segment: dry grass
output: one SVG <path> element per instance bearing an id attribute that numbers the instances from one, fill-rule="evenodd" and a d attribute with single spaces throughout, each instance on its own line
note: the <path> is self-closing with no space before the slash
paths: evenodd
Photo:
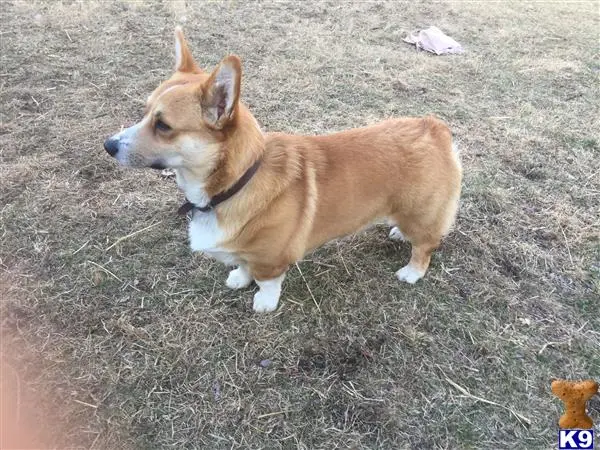
<path id="1" fill-rule="evenodd" d="M 125 2 L 5 2 L 1 9 L 1 211 L 2 373 L 25 411 L 38 418 L 39 438 L 57 445 L 100 448 L 554 448 L 560 404 L 549 392 L 552 377 L 600 379 L 600 226 L 599 60 L 597 44 L 586 31 L 599 29 L 598 3 L 347 3 Z M 392 273 L 409 258 L 406 246 L 389 241 L 382 226 L 325 246 L 291 269 L 284 286 L 282 306 L 275 315 L 259 316 L 251 313 L 252 289 L 232 293 L 225 288 L 226 268 L 201 256 L 190 257 L 183 222 L 174 215 L 181 197 L 172 181 L 150 172 L 120 170 L 102 151 L 103 138 L 139 117 L 141 100 L 168 74 L 172 64 L 172 28 L 183 22 L 199 62 L 210 68 L 227 52 L 237 52 L 245 62 L 244 98 L 267 130 L 315 133 L 362 125 L 393 115 L 438 114 L 451 124 L 462 149 L 465 172 L 463 201 L 456 228 L 436 255 L 427 278 L 414 287 L 397 284 Z M 406 31 L 434 23 L 467 47 L 464 56 L 436 57 L 416 51 L 400 41 Z M 591 415 L 600 423 L 600 408 L 597 399 Z M 120 238 L 147 227 L 151 228 L 113 245 Z"/>

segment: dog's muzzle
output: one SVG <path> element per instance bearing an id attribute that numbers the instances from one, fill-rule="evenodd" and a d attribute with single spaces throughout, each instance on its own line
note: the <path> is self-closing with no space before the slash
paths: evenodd
<path id="1" fill-rule="evenodd" d="M 107 152 L 110 156 L 115 157 L 119 150 L 119 140 L 114 138 L 107 138 L 104 143 L 104 147 Z"/>

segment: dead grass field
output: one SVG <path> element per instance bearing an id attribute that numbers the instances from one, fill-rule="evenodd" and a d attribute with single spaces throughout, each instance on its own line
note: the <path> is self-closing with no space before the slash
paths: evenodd
<path id="1" fill-rule="evenodd" d="M 2 376 L 5 400 L 17 406 L 4 415 L 4 423 L 31 421 L 31 445 L 107 449 L 144 448 L 316 448 L 556 448 L 557 419 L 563 406 L 549 392 L 552 377 L 600 379 L 600 115 L 599 2 L 320 3 L 149 2 L 3 1 L 1 15 L 0 123 Z M 226 267 L 189 252 L 184 221 L 174 214 L 182 199 L 173 181 L 151 171 L 129 171 L 118 168 L 102 149 L 103 138 L 140 118 L 144 98 L 169 74 L 173 63 L 172 31 L 182 23 L 200 64 L 212 68 L 228 51 L 240 54 L 245 66 L 243 98 L 266 130 L 317 134 L 367 124 L 392 116 L 435 113 L 449 122 L 461 147 L 465 173 L 462 204 L 455 230 L 435 255 L 428 276 L 414 287 L 398 283 L 392 274 L 408 260 L 409 248 L 387 239 L 387 228 L 376 227 L 317 250 L 289 272 L 278 312 L 259 316 L 251 312 L 252 288 L 233 293 L 225 288 Z M 435 24 L 466 46 L 463 56 L 438 57 L 418 52 L 400 40 L 408 30 Z M 591 415 L 600 425 L 600 400 L 590 402 Z M 152 227 L 109 249 L 118 238 L 147 227 Z"/>

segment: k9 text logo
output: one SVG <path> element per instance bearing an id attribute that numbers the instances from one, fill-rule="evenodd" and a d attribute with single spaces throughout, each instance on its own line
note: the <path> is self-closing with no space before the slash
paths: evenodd
<path id="1" fill-rule="evenodd" d="M 594 430 L 592 429 L 587 430 L 575 429 L 559 429 L 559 450 L 571 450 L 578 449 L 593 450 L 594 446 Z"/>

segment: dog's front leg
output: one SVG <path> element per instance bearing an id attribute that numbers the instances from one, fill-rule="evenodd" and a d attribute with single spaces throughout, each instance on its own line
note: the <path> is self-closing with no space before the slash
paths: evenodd
<path id="1" fill-rule="evenodd" d="M 254 295 L 253 308 L 254 312 L 269 312 L 273 311 L 277 308 L 279 299 L 281 292 L 281 286 L 284 279 L 287 268 L 265 267 L 251 267 L 250 271 L 260 290 Z"/>
<path id="2" fill-rule="evenodd" d="M 286 273 L 284 273 L 274 279 L 260 281 L 256 279 L 256 282 L 259 287 L 259 291 L 254 295 L 253 308 L 254 312 L 269 312 L 273 311 L 277 308 L 281 290 L 281 286 Z"/>
<path id="3" fill-rule="evenodd" d="M 244 288 L 249 286 L 253 280 L 253 279 L 247 268 L 242 265 L 240 265 L 237 269 L 231 270 L 226 281 L 226 286 L 232 289 L 239 289 Z"/>

